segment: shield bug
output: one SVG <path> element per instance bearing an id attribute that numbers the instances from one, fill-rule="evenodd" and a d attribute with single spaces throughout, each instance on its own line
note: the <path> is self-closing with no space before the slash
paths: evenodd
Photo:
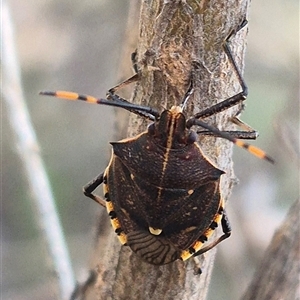
<path id="1" fill-rule="evenodd" d="M 112 156 L 106 169 L 93 180 L 84 187 L 84 194 L 105 207 L 111 219 L 111 223 L 121 243 L 128 246 L 138 255 L 150 264 L 161 265 L 170 263 L 178 259 L 185 260 L 193 256 L 199 255 L 209 250 L 230 236 L 231 231 L 220 192 L 220 179 L 224 172 L 208 159 L 202 151 L 197 141 L 197 134 L 208 134 L 226 139 L 243 148 L 260 158 L 273 162 L 271 158 L 263 151 L 240 140 L 256 137 L 256 132 L 243 131 L 225 132 L 205 123 L 202 119 L 221 112 L 244 101 L 247 95 L 247 88 L 230 51 L 229 42 L 230 37 L 247 24 L 245 20 L 238 28 L 230 33 L 224 44 L 224 50 L 237 76 L 242 88 L 241 92 L 189 118 L 184 115 L 185 104 L 193 92 L 193 80 L 180 106 L 174 106 L 161 112 L 153 108 L 133 104 L 115 94 L 117 89 L 138 79 L 138 74 L 110 90 L 106 99 L 100 99 L 93 97 L 64 91 L 48 92 L 42 92 L 41 94 L 63 98 L 119 107 L 154 121 L 149 125 L 147 130 L 134 137 L 112 142 Z M 204 246 L 220 222 L 224 233 L 219 238 Z M 96 188 L 103 183 L 104 199 L 93 193 Z M 204 128 L 204 131 L 194 131 L 195 126 Z M 238 119 L 234 118 L 235 122 L 243 125 Z"/>

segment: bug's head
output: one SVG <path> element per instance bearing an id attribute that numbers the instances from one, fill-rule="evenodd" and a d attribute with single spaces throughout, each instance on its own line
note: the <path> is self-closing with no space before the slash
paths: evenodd
<path id="1" fill-rule="evenodd" d="M 150 124 L 148 128 L 148 133 L 153 136 L 157 143 L 163 147 L 167 148 L 176 149 L 182 148 L 188 144 L 194 143 L 196 141 L 197 137 L 196 133 L 192 131 L 186 129 L 186 119 L 184 115 L 180 106 L 174 106 L 169 110 L 164 110 L 154 123 Z"/>

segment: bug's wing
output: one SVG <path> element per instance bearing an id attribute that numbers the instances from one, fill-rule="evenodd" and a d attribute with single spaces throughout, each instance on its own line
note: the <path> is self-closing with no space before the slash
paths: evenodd
<path id="1" fill-rule="evenodd" d="M 194 191 L 182 204 L 179 210 L 174 211 L 170 214 L 171 218 L 167 220 L 164 231 L 167 239 L 181 249 L 186 249 L 189 247 L 203 235 L 210 226 L 218 214 L 219 208 L 221 204 L 221 198 L 219 190 L 219 181 L 209 183 L 194 190 Z M 172 203 L 169 209 L 172 210 Z"/>
<path id="2" fill-rule="evenodd" d="M 146 212 L 144 208 L 141 204 L 139 199 L 144 196 L 145 198 L 148 195 L 140 195 L 136 189 L 133 177 L 128 169 L 121 161 L 117 156 L 113 156 L 107 172 L 107 185 L 109 188 L 109 196 L 115 213 L 121 225 L 121 227 L 125 234 L 128 234 L 128 232 L 137 230 L 144 229 L 148 232 L 148 226 L 146 220 Z"/>
<path id="3" fill-rule="evenodd" d="M 135 188 L 136 201 L 137 201 L 140 209 L 145 212 L 144 219 L 149 233 L 149 227 L 162 230 L 161 235 L 172 244 L 176 245 L 176 247 L 183 250 L 187 248 L 202 235 L 209 227 L 214 220 L 218 212 L 221 202 L 221 198 L 219 188 L 219 183 L 220 179 L 216 181 L 210 182 L 193 190 L 175 189 L 160 189 L 148 183 L 148 181 L 140 178 L 135 178 L 133 184 Z M 134 214 L 139 214 L 141 211 L 135 211 Z"/>
<path id="4" fill-rule="evenodd" d="M 129 171 L 123 163 L 116 156 L 112 163 L 109 178 L 109 185 L 111 190 L 110 197 L 113 202 L 114 208 L 122 228 L 126 234 L 133 232 L 145 232 L 145 236 L 150 234 L 149 227 L 162 230 L 161 236 L 180 249 L 186 249 L 203 234 L 213 221 L 219 210 L 221 199 L 219 191 L 219 180 L 208 183 L 193 190 L 173 189 L 161 189 L 152 185 L 145 179 L 132 177 Z M 118 187 L 113 189 L 114 186 Z"/>
<path id="5" fill-rule="evenodd" d="M 149 200 L 148 190 L 143 192 L 137 187 L 136 182 L 124 164 L 120 160 L 117 156 L 113 158 L 106 174 L 108 180 L 107 185 L 109 189 L 110 210 L 113 210 L 113 214 L 114 220 L 112 222 L 117 234 L 122 236 L 123 241 L 137 254 L 149 263 L 157 265 L 167 264 L 176 260 L 180 257 L 181 252 L 164 237 L 151 234 L 149 230 L 149 223 L 148 219 L 152 212 L 147 212 L 146 208 L 141 200 L 145 196 Z M 114 224 L 118 224 L 118 226 L 114 226 Z"/>

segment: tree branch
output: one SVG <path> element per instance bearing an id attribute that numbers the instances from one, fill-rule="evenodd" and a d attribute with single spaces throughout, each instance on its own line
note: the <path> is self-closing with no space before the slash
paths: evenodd
<path id="1" fill-rule="evenodd" d="M 281 226 L 275 233 L 262 261 L 260 264 L 258 269 L 254 275 L 253 280 L 243 298 L 243 300 L 255 300 L 257 299 L 262 300 L 266 299 L 270 300 L 283 299 L 298 299 L 300 288 L 299 282 L 300 268 L 300 246 L 299 242 L 300 232 L 300 219 L 299 219 L 300 203 L 299 198 L 292 206 L 289 212 Z"/>
<path id="2" fill-rule="evenodd" d="M 43 238 L 49 254 L 49 268 L 52 274 L 56 276 L 57 282 L 59 287 L 61 299 L 68 299 L 75 284 L 74 275 L 69 256 L 68 248 L 66 244 L 49 181 L 40 152 L 40 148 L 32 122 L 28 111 L 21 81 L 21 71 L 15 46 L 15 39 L 13 26 L 8 5 L 4 0 L 2 6 L 3 42 L 2 53 L 3 71 L 3 99 L 6 104 L 7 112 L 15 138 L 16 148 L 23 166 L 31 196 L 32 205 L 36 210 L 35 216 L 40 230 L 40 234 Z"/>
<path id="3" fill-rule="evenodd" d="M 236 28 L 246 16 L 248 5 L 247 0 L 233 1 L 216 0 L 212 1 L 207 0 L 202 2 L 196 0 L 186 1 L 144 0 L 141 5 L 140 24 L 140 32 L 137 50 L 137 63 L 139 70 L 139 76 L 132 102 L 150 106 L 158 109 L 169 108 L 173 105 L 179 105 L 189 85 L 193 61 L 198 61 L 201 68 L 195 75 L 195 92 L 185 111 L 188 117 L 235 94 L 241 90 L 231 65 L 230 65 L 222 47 L 224 40 L 232 29 Z M 106 234 L 100 234 L 95 250 L 94 257 L 98 261 L 96 286 L 98 299 L 205 299 L 213 265 L 215 250 L 211 250 L 200 257 L 203 274 L 199 277 L 194 275 L 194 268 L 192 259 L 186 263 L 179 261 L 163 266 L 153 266 L 142 261 L 127 247 L 121 247 L 112 229 L 111 230 Z M 223 198 L 227 201 L 234 179 L 231 160 L 232 144 L 223 140 L 210 137 L 201 137 L 200 141 L 201 147 L 207 156 L 226 172 L 222 179 L 221 188 Z M 247 28 L 236 35 L 231 42 L 231 49 L 239 68 L 242 70 L 245 47 L 245 39 Z M 220 128 L 230 130 L 231 126 L 228 120 L 239 108 L 229 110 L 207 120 Z M 131 116 L 128 136 L 133 136 L 146 129 L 147 122 L 141 118 Z"/>

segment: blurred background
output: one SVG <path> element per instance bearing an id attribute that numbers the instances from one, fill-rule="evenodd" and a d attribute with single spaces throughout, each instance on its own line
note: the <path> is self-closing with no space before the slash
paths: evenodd
<path id="1" fill-rule="evenodd" d="M 106 167 L 110 154 L 109 141 L 114 140 L 114 109 L 38 96 L 38 91 L 64 89 L 104 97 L 107 90 L 119 81 L 118 69 L 130 1 L 118 0 L 96 0 L 78 1 L 54 0 L 26 1 L 8 0 L 14 27 L 17 51 L 22 71 L 23 86 L 29 112 L 40 144 L 42 156 L 48 173 L 77 279 L 82 279 L 86 273 L 91 252 L 98 213 L 102 208 L 83 196 L 81 187 Z M 277 161 L 274 166 L 249 155 L 240 149 L 235 149 L 234 160 L 236 174 L 240 182 L 234 189 L 227 208 L 233 231 L 232 237 L 219 246 L 208 299 L 237 299 L 242 296 L 274 232 L 299 194 L 299 6 L 298 1 L 267 0 L 263 1 L 253 0 L 250 9 L 248 44 L 246 58 L 245 79 L 249 88 L 247 107 L 241 118 L 260 132 L 260 137 L 253 143 L 267 151 Z M 36 221 L 36 209 L 32 203 L 28 182 L 16 148 L 15 139 L 6 110 L 6 105 L 2 105 L 2 151 L 1 166 L 2 180 L 1 185 L 2 218 L 1 222 L 2 268 L 2 299 L 54 299 L 55 282 L 48 266 L 48 254 Z"/>

